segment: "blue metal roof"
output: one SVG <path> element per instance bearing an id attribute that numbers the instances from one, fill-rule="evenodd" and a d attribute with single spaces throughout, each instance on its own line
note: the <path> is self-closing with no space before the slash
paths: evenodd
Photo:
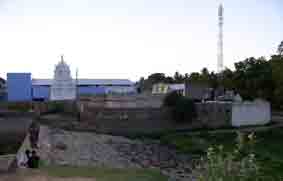
<path id="1" fill-rule="evenodd" d="M 134 82 L 131 81 L 127 79 L 78 79 L 78 85 L 128 85 L 126 86 L 134 85 Z M 32 85 L 36 85 L 47 86 L 53 85 L 52 84 L 53 79 L 32 79 Z M 76 81 L 74 80 L 73 80 L 74 82 Z"/>

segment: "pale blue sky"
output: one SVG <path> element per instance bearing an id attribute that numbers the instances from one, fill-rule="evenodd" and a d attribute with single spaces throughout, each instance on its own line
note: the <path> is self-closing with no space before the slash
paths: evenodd
<path id="1" fill-rule="evenodd" d="M 153 0 L 43 0 L 0 0 L 0 76 L 5 77 L 7 72 L 32 72 L 34 78 L 52 78 L 54 66 L 60 59 L 60 55 L 64 54 L 66 62 L 70 64 L 73 76 L 77 67 L 79 68 L 79 76 L 83 78 L 128 78 L 135 81 L 142 76 L 147 76 L 152 73 L 163 72 L 172 76 L 176 70 L 182 73 L 189 73 L 206 67 L 210 70 L 216 70 L 217 54 L 217 9 L 220 2 L 224 4 L 224 65 L 233 68 L 233 63 L 251 56 L 268 56 L 275 52 L 277 46 L 283 38 L 283 0 L 277 0 Z"/>

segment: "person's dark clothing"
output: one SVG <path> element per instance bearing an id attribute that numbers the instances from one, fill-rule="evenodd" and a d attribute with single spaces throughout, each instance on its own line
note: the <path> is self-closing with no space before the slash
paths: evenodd
<path id="1" fill-rule="evenodd" d="M 40 161 L 39 155 L 38 157 L 35 151 L 32 151 L 32 154 L 29 158 L 27 164 L 29 169 L 30 168 L 38 168 L 39 166 L 39 159 Z"/>
<path id="2" fill-rule="evenodd" d="M 31 168 L 32 167 L 31 158 L 32 157 L 28 158 L 27 164 L 27 168 Z"/>
<path id="3" fill-rule="evenodd" d="M 30 159 L 30 168 L 39 168 L 39 158 L 36 154 L 34 157 L 33 155 Z"/>

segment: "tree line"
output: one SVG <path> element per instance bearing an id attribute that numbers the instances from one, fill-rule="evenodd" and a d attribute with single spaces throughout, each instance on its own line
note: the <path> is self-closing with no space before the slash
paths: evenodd
<path id="1" fill-rule="evenodd" d="M 247 58 L 242 61 L 234 63 L 234 71 L 226 67 L 221 73 L 216 73 L 205 68 L 202 69 L 201 72 L 193 72 L 190 74 L 187 73 L 183 75 L 178 72 L 175 73 L 174 76 L 167 76 L 163 73 L 156 73 L 152 74 L 146 78 L 141 78 L 138 83 L 140 91 L 150 91 L 153 84 L 162 82 L 165 83 L 183 83 L 188 81 L 192 82 L 203 83 L 207 84 L 213 88 L 217 88 L 222 87 L 228 90 L 233 90 L 238 93 L 246 100 L 251 100 L 257 98 L 263 98 L 271 102 L 273 107 L 278 108 L 283 108 L 283 40 L 278 46 L 276 54 L 270 56 L 270 58 L 262 57 L 257 58 L 253 57 Z"/>

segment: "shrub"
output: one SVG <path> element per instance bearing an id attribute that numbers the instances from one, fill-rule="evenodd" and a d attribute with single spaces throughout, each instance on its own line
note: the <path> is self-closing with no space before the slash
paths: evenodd
<path id="1" fill-rule="evenodd" d="M 31 108 L 31 103 L 29 102 L 12 102 L 7 104 L 7 109 L 13 111 L 28 112 Z"/>
<path id="2" fill-rule="evenodd" d="M 239 133 L 238 139 L 238 143 L 236 147 L 233 152 L 227 153 L 224 152 L 223 146 L 214 147 L 210 147 L 207 152 L 206 158 L 201 160 L 201 161 L 197 168 L 198 180 L 201 181 L 249 181 L 256 180 L 260 177 L 259 172 L 259 168 L 255 158 L 255 154 L 253 153 L 252 149 L 248 149 L 254 142 L 254 138 L 253 134 L 249 135 L 246 140 L 245 135 Z M 246 148 L 246 144 L 248 147 Z"/>
<path id="3" fill-rule="evenodd" d="M 172 109 L 172 114 L 175 121 L 180 122 L 192 122 L 193 118 L 197 117 L 196 116 L 196 110 L 195 105 L 193 101 L 193 100 L 186 98 L 182 97 L 182 98 L 178 100 L 176 104 Z"/>
<path id="4" fill-rule="evenodd" d="M 63 113 L 65 109 L 64 108 L 65 104 L 64 106 L 64 102 L 55 101 L 53 102 L 49 102 L 48 105 L 48 113 Z"/>
<path id="5" fill-rule="evenodd" d="M 178 102 L 184 97 L 177 92 L 178 91 L 173 91 L 166 95 L 163 101 L 163 106 L 168 107 L 172 107 L 176 106 L 177 102 Z"/>
<path id="6" fill-rule="evenodd" d="M 191 122 L 196 116 L 196 110 L 195 106 L 194 101 L 183 96 L 176 91 L 174 91 L 166 95 L 163 102 L 163 106 L 168 107 L 170 108 L 172 117 L 173 119 L 174 120 L 178 122 Z"/>

